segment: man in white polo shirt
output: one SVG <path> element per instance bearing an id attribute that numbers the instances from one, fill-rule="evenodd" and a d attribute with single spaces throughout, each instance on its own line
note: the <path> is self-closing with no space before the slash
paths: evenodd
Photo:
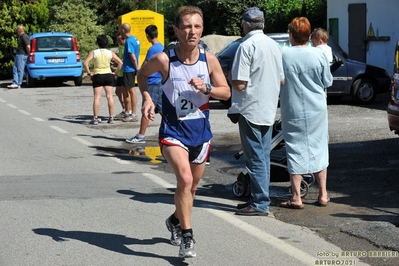
<path id="1" fill-rule="evenodd" d="M 238 120 L 240 135 L 246 167 L 250 177 L 251 196 L 248 202 L 238 205 L 236 215 L 261 216 L 268 216 L 270 203 L 269 193 L 270 175 L 270 158 L 272 127 L 276 115 L 280 86 L 284 81 L 284 76 L 281 50 L 276 42 L 263 33 L 264 23 L 264 13 L 255 6 L 246 10 L 242 16 L 242 25 L 245 36 L 236 53 L 231 72 L 232 89 L 232 104 L 228 112 L 230 114 L 238 114 Z"/>

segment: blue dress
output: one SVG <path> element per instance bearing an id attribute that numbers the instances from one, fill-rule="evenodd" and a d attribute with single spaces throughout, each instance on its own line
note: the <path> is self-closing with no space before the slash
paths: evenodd
<path id="1" fill-rule="evenodd" d="M 290 174 L 303 174 L 319 172 L 327 167 L 329 163 L 328 144 L 328 119 L 325 89 L 332 85 L 332 76 L 330 72 L 329 63 L 322 50 L 313 47 L 305 46 L 284 47 L 282 51 L 283 57 L 283 65 L 285 77 L 285 84 L 281 87 L 280 94 L 280 104 L 283 134 L 286 146 L 288 166 L 288 170 Z"/>

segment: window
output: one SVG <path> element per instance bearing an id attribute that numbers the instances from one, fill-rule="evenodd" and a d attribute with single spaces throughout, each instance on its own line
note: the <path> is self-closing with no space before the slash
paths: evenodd
<path id="1" fill-rule="evenodd" d="M 36 51 L 38 52 L 53 51 L 69 51 L 73 50 L 72 38 L 71 37 L 59 36 L 52 36 L 50 37 L 42 37 L 38 38 L 36 43 L 37 47 Z"/>

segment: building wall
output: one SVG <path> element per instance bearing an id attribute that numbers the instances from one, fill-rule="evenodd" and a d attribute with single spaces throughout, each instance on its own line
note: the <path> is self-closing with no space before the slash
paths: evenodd
<path id="1" fill-rule="evenodd" d="M 394 51 L 396 42 L 399 41 L 399 0 L 327 0 L 327 23 L 329 18 L 338 18 L 339 43 L 344 51 L 348 52 L 348 4 L 355 4 L 366 3 L 367 7 L 366 23 L 367 31 L 371 22 L 376 36 L 390 36 L 390 41 L 383 42 L 379 41 L 370 41 L 366 51 L 367 63 L 373 65 L 386 69 L 390 75 L 393 74 Z"/>

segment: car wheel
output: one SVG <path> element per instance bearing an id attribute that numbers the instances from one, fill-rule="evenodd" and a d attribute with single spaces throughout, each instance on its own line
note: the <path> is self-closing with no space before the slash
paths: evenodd
<path id="1" fill-rule="evenodd" d="M 357 103 L 362 104 L 369 104 L 373 102 L 375 100 L 376 96 L 376 89 L 374 83 L 368 78 L 359 78 L 353 83 L 352 87 L 352 91 L 351 95 L 353 100 Z"/>
<path id="2" fill-rule="evenodd" d="M 81 86 L 82 84 L 82 75 L 78 77 L 76 77 L 74 78 L 74 82 L 75 86 Z"/>
<path id="3" fill-rule="evenodd" d="M 30 75 L 28 71 L 26 71 L 26 77 L 25 75 L 26 81 L 27 88 L 28 87 L 33 87 L 35 85 L 35 81 L 34 80 Z"/>

